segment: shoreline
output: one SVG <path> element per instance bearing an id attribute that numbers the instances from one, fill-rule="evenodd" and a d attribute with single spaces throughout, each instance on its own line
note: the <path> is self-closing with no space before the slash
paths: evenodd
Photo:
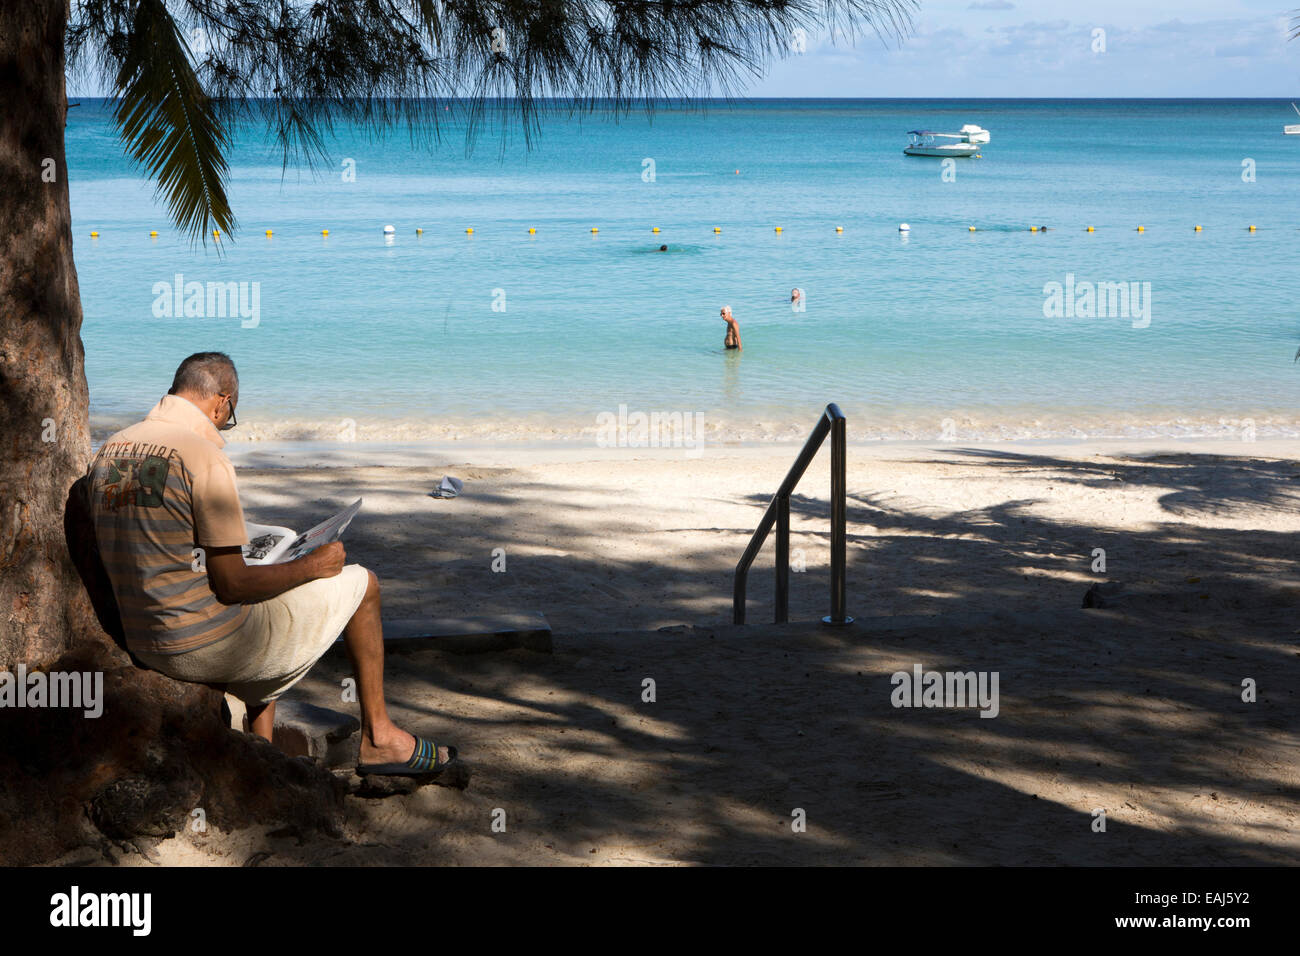
<path id="1" fill-rule="evenodd" d="M 325 468 L 449 466 L 458 464 L 499 467 L 552 463 L 639 461 L 689 461 L 739 459 L 788 459 L 792 463 L 807 437 L 794 442 L 732 442 L 695 448 L 601 447 L 588 441 L 538 440 L 388 442 L 384 441 L 324 442 L 319 441 L 231 442 L 224 449 L 236 468 L 256 470 Z M 1131 439 L 1026 439 L 994 441 L 885 440 L 847 443 L 853 457 L 901 461 L 936 455 L 976 452 L 1023 451 L 1069 458 L 1122 455 L 1137 457 L 1193 453 L 1253 459 L 1300 459 L 1300 438 L 1241 440 L 1205 438 L 1135 438 Z"/>
<path id="2" fill-rule="evenodd" d="M 589 414 L 538 413 L 515 415 L 496 409 L 492 418 L 443 417 L 431 414 L 423 418 L 380 419 L 337 416 L 326 419 L 269 419 L 258 417 L 256 408 L 241 409 L 241 425 L 226 440 L 239 445 L 364 444 L 386 446 L 449 443 L 459 445 L 534 444 L 551 447 L 697 448 L 778 445 L 804 442 L 826 405 L 809 403 L 796 418 L 788 409 L 725 413 L 698 410 L 665 402 L 654 408 L 621 404 Z M 1290 412 L 1241 409 L 1231 412 L 1176 412 L 1165 408 L 1122 414 L 1098 410 L 984 409 L 968 410 L 904 407 L 885 412 L 839 401 L 847 416 L 847 441 L 862 445 L 921 443 L 968 444 L 1181 441 L 1234 441 L 1241 444 L 1278 440 L 1300 442 L 1300 419 Z M 114 432 L 138 421 L 148 409 L 143 406 L 137 417 L 95 414 L 89 419 L 92 442 L 98 445 Z"/>

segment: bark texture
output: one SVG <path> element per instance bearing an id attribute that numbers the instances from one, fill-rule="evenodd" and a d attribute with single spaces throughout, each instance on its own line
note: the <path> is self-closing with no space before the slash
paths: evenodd
<path id="1" fill-rule="evenodd" d="M 198 822 L 192 811 L 201 809 L 207 825 L 225 829 L 273 821 L 339 835 L 345 785 L 323 769 L 285 756 L 265 742 L 230 730 L 221 720 L 219 689 L 178 682 L 135 666 L 120 645 L 120 626 L 75 486 L 90 458 L 88 402 L 64 147 L 66 113 L 64 37 L 69 10 L 67 0 L 0 0 L 0 325 L 0 671 L 98 672 L 103 674 L 103 713 L 89 718 L 82 709 L 0 707 L 0 865 L 41 862 L 82 845 L 136 844 Z"/>

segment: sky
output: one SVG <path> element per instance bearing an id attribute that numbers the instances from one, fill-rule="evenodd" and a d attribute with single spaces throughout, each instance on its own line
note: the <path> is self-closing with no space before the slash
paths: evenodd
<path id="1" fill-rule="evenodd" d="M 786 55 L 772 63 L 762 79 L 751 79 L 737 94 L 755 97 L 1255 97 L 1300 99 L 1300 39 L 1288 41 L 1300 0 L 1166 0 L 921 0 L 909 36 L 884 40 L 869 31 L 852 39 L 813 34 L 792 38 Z M 69 93 L 74 96 L 104 95 L 99 84 L 70 77 Z"/>
<path id="2" fill-rule="evenodd" d="M 976 97 L 1277 97 L 1300 100 L 1300 39 L 1288 42 L 1293 17 L 1300 14 L 1300 0 L 1070 0 L 921 0 L 912 33 L 902 42 L 859 35 L 853 43 L 810 34 L 804 38 L 804 53 L 792 52 L 746 91 L 751 96 Z"/>

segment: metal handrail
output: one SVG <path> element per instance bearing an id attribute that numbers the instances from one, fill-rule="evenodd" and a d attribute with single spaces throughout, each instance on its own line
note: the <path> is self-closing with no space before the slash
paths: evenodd
<path id="1" fill-rule="evenodd" d="M 765 513 L 736 569 L 734 589 L 734 624 L 745 625 L 747 575 L 774 522 L 777 526 L 776 553 L 775 623 L 787 623 L 788 617 L 789 575 L 789 516 L 790 496 L 807 467 L 817 453 L 827 434 L 831 433 L 831 614 L 823 619 L 823 623 L 835 625 L 850 624 L 854 620 L 846 615 L 846 424 L 844 415 L 835 403 L 829 403 Z"/>

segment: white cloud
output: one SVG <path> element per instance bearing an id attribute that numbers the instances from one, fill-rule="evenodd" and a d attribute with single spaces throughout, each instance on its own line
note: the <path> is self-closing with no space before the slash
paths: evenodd
<path id="1" fill-rule="evenodd" d="M 754 96 L 985 97 L 1059 96 L 1070 97 L 1292 97 L 1300 69 L 1300 41 L 1287 42 L 1289 18 L 1272 12 L 1267 16 L 1189 20 L 1181 16 L 1143 23 L 1107 17 L 1091 22 L 1066 17 L 997 25 L 967 15 L 923 16 L 914 33 L 898 46 L 863 41 L 852 47 L 809 44 L 809 54 L 787 63 L 750 91 Z M 1093 31 L 1105 29 L 1105 52 L 1094 52 Z"/>

